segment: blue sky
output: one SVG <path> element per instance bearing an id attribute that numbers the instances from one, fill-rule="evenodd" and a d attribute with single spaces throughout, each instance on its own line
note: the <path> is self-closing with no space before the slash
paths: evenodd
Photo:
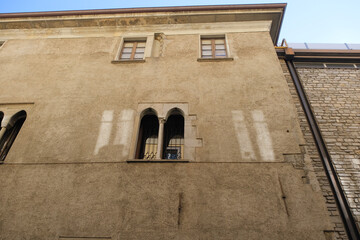
<path id="1" fill-rule="evenodd" d="M 360 43 L 360 31 L 359 27 L 360 19 L 360 0 L 290 0 L 286 1 L 248 0 L 182 0 L 183 1 L 175 0 L 133 0 L 129 1 L 119 0 L 63 0 L 59 1 L 55 0 L 0 0 L 0 13 L 19 12 L 49 11 L 70 10 L 95 9 L 120 8 L 141 7 L 176 6 L 203 5 L 240 4 L 275 3 L 288 3 L 281 31 L 280 40 L 285 37 L 288 42 L 332 43 Z"/>

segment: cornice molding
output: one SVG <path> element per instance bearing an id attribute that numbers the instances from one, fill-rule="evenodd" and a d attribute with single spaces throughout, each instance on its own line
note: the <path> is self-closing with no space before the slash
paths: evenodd
<path id="1" fill-rule="evenodd" d="M 173 7 L 153 8 L 110 9 L 102 10 L 93 10 L 71 11 L 27 13 L 14 13 L 0 14 L 0 31 L 12 29 L 20 30 L 25 29 L 43 29 L 66 28 L 93 27 L 101 28 L 104 27 L 125 27 L 151 25 L 178 24 L 211 23 L 248 22 L 249 21 L 271 21 L 270 34 L 275 45 L 277 41 L 286 5 L 287 4 L 259 4 L 257 5 L 230 5 L 208 6 Z"/>
<path id="2" fill-rule="evenodd" d="M 0 18 L 18 18 L 37 17 L 58 16 L 81 15 L 92 15 L 107 14 L 130 13 L 142 13 L 165 12 L 171 12 L 194 11 L 206 11 L 229 10 L 235 10 L 258 9 L 272 9 L 279 8 L 285 10 L 287 4 L 283 3 L 277 4 L 249 4 L 227 5 L 216 5 L 194 6 L 163 7 L 137 8 L 128 8 L 106 9 L 84 10 L 60 11 L 31 12 L 13 13 L 0 13 Z"/>

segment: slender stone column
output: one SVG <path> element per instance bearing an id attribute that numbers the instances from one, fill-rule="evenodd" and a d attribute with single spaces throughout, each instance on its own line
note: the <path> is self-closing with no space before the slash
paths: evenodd
<path id="1" fill-rule="evenodd" d="M 162 158 L 163 142 L 164 129 L 164 125 L 166 121 L 164 118 L 159 118 L 159 123 L 158 140 L 157 151 L 156 155 L 156 159 L 160 159 Z"/>

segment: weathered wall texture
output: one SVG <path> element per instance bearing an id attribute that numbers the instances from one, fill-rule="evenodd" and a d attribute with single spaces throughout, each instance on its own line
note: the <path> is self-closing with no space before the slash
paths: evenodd
<path id="1" fill-rule="evenodd" d="M 202 163 L 91 163 L 87 164 L 69 164 L 5 165 L 1 167 L 3 180 L 0 184 L 1 192 L 1 239 L 56 239 L 60 236 L 97 237 L 111 237 L 116 240 L 127 239 L 287 239 L 325 239 L 324 230 L 330 230 L 321 194 L 315 194 L 310 185 L 302 183 L 302 170 L 294 170 L 290 164 L 245 163 L 239 164 L 229 163 L 206 164 Z"/>
<path id="2" fill-rule="evenodd" d="M 357 221 L 359 221 L 359 204 L 358 200 L 359 194 L 359 149 L 360 141 L 359 139 L 360 113 L 359 109 L 360 101 L 359 91 L 360 87 L 359 83 L 360 77 L 358 69 L 330 69 L 308 68 L 298 68 L 297 70 L 314 112 L 323 136 L 345 193 L 353 213 Z M 311 158 L 314 171 L 319 181 L 324 197 L 326 198 L 328 209 L 333 220 L 336 225 L 335 229 L 338 235 L 336 239 L 347 239 L 345 235 L 332 193 L 329 185 L 310 130 L 285 63 L 282 61 L 282 66 L 297 108 L 301 127 L 306 143 L 305 145 L 308 153 Z"/>
<path id="3" fill-rule="evenodd" d="M 28 125 L 29 134 L 21 134 L 13 146 L 27 144 L 26 148 L 13 149 L 8 157 L 7 162 L 21 162 L 25 161 L 42 162 L 95 161 L 124 161 L 134 157 L 134 152 L 124 145 L 133 146 L 136 140 L 137 128 L 133 122 L 127 127 L 131 129 L 124 141 L 115 141 L 125 132 L 118 128 L 124 119 L 135 119 L 140 115 L 137 111 L 139 103 L 147 102 L 176 103 L 188 103 L 189 113 L 197 115 L 198 137 L 203 138 L 205 147 L 197 149 L 197 161 L 282 161 L 284 153 L 299 153 L 298 138 L 298 125 L 294 125 L 295 113 L 287 87 L 282 78 L 268 33 L 258 33 L 232 33 L 227 35 L 231 55 L 235 61 L 217 62 L 197 62 L 199 35 L 168 35 L 164 43 L 163 57 L 155 58 L 147 58 L 145 63 L 111 64 L 116 54 L 119 42 L 118 38 L 37 39 L 17 40 L 8 40 L 1 50 L 1 65 L 2 93 L 0 98 L 2 102 L 36 102 L 24 126 Z M 96 147 L 99 136 L 103 136 L 100 130 L 104 114 L 108 114 L 111 131 L 101 148 Z"/>
<path id="4" fill-rule="evenodd" d="M 360 140 L 359 136 L 360 126 L 360 97 L 359 93 L 360 87 L 360 74 L 358 69 L 307 69 L 299 68 L 298 71 L 310 101 L 331 157 L 353 214 L 359 226 L 360 218 L 360 204 L 358 200 L 360 196 L 360 176 L 359 172 L 360 166 Z"/>
<path id="5" fill-rule="evenodd" d="M 333 228 L 317 180 L 306 167 L 309 161 L 300 147 L 304 142 L 295 108 L 268 31 L 232 32 L 226 35 L 232 61 L 198 62 L 199 50 L 199 36 L 193 28 L 191 33 L 168 34 L 165 30 L 160 57 L 147 57 L 143 63 L 112 64 L 121 41 L 119 37 L 94 37 L 62 38 L 30 37 L 8 40 L 0 50 L 0 102 L 3 109 L 26 108 L 28 116 L 4 164 L 0 166 L 2 178 L 0 182 L 0 235 L 2 239 L 57 239 L 62 236 L 75 237 L 110 237 L 115 240 L 128 239 L 330 239 Z M 201 138 L 203 144 L 195 147 L 195 157 L 188 163 L 126 163 L 134 154 L 140 114 L 137 109 L 145 104 L 182 104 L 188 108 L 194 138 Z M 129 36 L 130 32 L 123 31 L 123 36 Z"/>

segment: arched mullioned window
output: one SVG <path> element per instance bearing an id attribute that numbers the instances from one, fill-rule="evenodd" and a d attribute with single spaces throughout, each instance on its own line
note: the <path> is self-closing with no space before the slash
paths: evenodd
<path id="1" fill-rule="evenodd" d="M 147 159 L 151 160 L 156 158 L 158 145 L 158 139 L 159 123 L 158 118 L 155 111 L 152 109 L 147 109 L 143 112 L 143 116 L 141 120 L 138 138 L 138 142 L 136 154 L 136 158 L 141 159 Z"/>
<path id="2" fill-rule="evenodd" d="M 26 112 L 23 110 L 16 113 L 16 114 L 11 117 L 8 123 L 2 131 L 2 133 L 0 141 L 0 161 L 4 161 L 12 145 L 22 126 L 26 118 Z"/>
<path id="3" fill-rule="evenodd" d="M 184 147 L 184 119 L 182 111 L 176 108 L 169 111 L 168 117 L 164 126 L 164 133 L 163 150 L 162 159 L 183 159 Z"/>

